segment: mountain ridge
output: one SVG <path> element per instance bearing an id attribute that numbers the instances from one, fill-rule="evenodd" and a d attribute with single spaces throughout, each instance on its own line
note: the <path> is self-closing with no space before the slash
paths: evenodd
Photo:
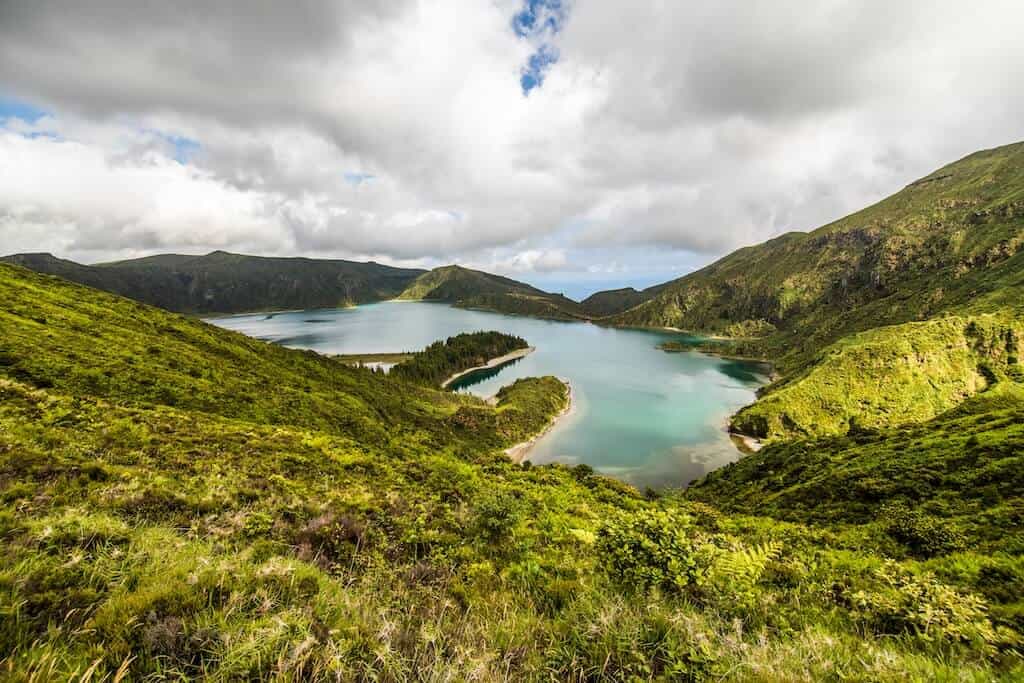
<path id="1" fill-rule="evenodd" d="M 0 262 L 13 263 L 177 312 L 204 314 L 348 306 L 391 298 L 401 292 L 407 284 L 425 271 L 418 269 L 397 268 L 376 263 L 300 257 L 265 257 L 244 255 L 218 250 L 203 255 L 161 254 L 140 258 L 85 265 L 41 253 L 12 255 L 0 258 Z"/>
<path id="2" fill-rule="evenodd" d="M 443 301 L 460 307 L 484 309 L 503 313 L 564 320 L 582 320 L 588 317 L 579 303 L 559 294 L 551 294 L 533 286 L 505 277 L 467 268 L 457 265 L 449 265 L 436 268 L 419 276 L 399 295 L 398 299 L 409 300 Z"/>
<path id="3" fill-rule="evenodd" d="M 741 248 L 696 271 L 662 284 L 654 296 L 630 309 L 600 320 L 603 324 L 676 328 L 727 335 L 743 324 L 764 322 L 778 329 L 777 342 L 762 345 L 770 355 L 785 356 L 783 349 L 793 338 L 811 336 L 819 348 L 841 336 L 877 325 L 923 319 L 965 303 L 969 283 L 982 285 L 986 271 L 1013 257 L 1024 245 L 1024 142 L 979 151 L 942 167 L 871 206 L 809 232 L 789 232 L 757 245 Z M 814 329 L 823 319 L 841 317 L 847 310 L 873 304 L 875 316 L 863 324 L 834 325 L 823 334 Z M 917 307 L 901 302 L 927 294 Z M 948 289 L 961 290 L 951 304 Z M 877 304 L 887 298 L 890 310 Z M 946 279 L 955 286 L 941 287 Z"/>

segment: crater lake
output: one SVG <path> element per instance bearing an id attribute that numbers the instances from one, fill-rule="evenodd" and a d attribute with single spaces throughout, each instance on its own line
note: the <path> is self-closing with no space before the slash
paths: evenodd
<path id="1" fill-rule="evenodd" d="M 463 332 L 494 330 L 520 336 L 537 349 L 527 356 L 500 368 L 467 376 L 452 385 L 452 389 L 488 397 L 519 377 L 553 375 L 570 381 L 573 393 L 573 409 L 533 446 L 525 458 L 535 464 L 560 462 L 572 465 L 583 463 L 640 488 L 678 487 L 742 456 L 725 431 L 729 415 L 755 400 L 755 390 L 768 381 L 761 364 L 723 358 L 695 351 L 670 354 L 657 348 L 662 342 L 687 338 L 682 333 L 602 327 L 591 323 L 551 321 L 456 308 L 445 304 L 420 302 L 385 302 L 349 308 L 234 315 L 209 319 L 213 323 L 266 341 L 327 354 L 394 353 L 419 350 L 435 341 Z"/>

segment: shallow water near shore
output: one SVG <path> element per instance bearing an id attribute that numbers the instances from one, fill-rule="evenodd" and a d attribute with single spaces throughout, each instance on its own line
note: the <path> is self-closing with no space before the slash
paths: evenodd
<path id="1" fill-rule="evenodd" d="M 534 446 L 526 458 L 536 464 L 556 461 L 572 464 L 583 463 L 642 488 L 683 487 L 692 480 L 742 456 L 724 430 L 729 415 L 754 400 L 756 389 L 768 380 L 759 364 L 721 358 L 697 352 L 667 353 L 656 348 L 663 341 L 685 339 L 684 334 L 658 331 L 611 329 L 591 324 L 548 321 L 454 308 L 444 304 L 413 302 L 387 302 L 351 308 L 266 314 L 250 314 L 210 319 L 214 324 L 283 345 L 333 354 L 385 353 L 418 350 L 436 340 L 464 332 L 496 330 L 524 337 L 537 351 L 505 365 L 460 378 L 451 388 L 486 397 L 520 377 L 551 375 L 567 378 L 573 385 L 575 408 Z"/>

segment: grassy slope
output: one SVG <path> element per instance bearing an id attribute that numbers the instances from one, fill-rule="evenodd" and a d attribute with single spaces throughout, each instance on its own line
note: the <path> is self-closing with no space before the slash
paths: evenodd
<path id="1" fill-rule="evenodd" d="M 614 324 L 663 325 L 710 332 L 724 332 L 730 325 L 763 319 L 780 329 L 778 334 L 764 342 L 764 349 L 781 357 L 805 347 L 818 349 L 844 335 L 877 326 L 927 318 L 946 310 L 969 307 L 973 310 L 991 308 L 1015 297 L 1008 287 L 1021 285 L 1020 262 L 1014 259 L 1024 245 L 1024 142 L 975 154 L 943 168 L 877 204 L 810 233 L 790 233 L 757 246 L 741 249 L 705 268 L 666 285 L 655 298 L 609 321 Z"/>
<path id="2" fill-rule="evenodd" d="M 992 389 L 924 423 L 872 430 L 866 429 L 847 436 L 777 443 L 711 474 L 686 492 L 688 498 L 713 504 L 727 510 L 770 515 L 777 518 L 830 524 L 851 523 L 886 523 L 890 504 L 902 502 L 913 508 L 952 521 L 969 535 L 975 547 L 984 552 L 1008 551 L 1018 556 L 1024 553 L 1024 384 L 1005 380 Z"/>
<path id="3" fill-rule="evenodd" d="M 967 398 L 986 389 L 990 382 L 1021 371 L 1020 358 L 1024 327 L 1024 319 L 989 314 L 969 317 L 946 316 L 927 321 L 879 328 L 846 337 L 824 349 L 805 370 L 772 387 L 757 402 L 732 416 L 732 428 L 742 433 L 770 439 L 845 434 L 853 425 L 870 428 L 925 421 L 954 407 Z"/>
<path id="4" fill-rule="evenodd" d="M 504 313 L 565 320 L 582 319 L 586 317 L 579 304 L 561 295 L 548 293 L 526 284 L 502 277 L 453 265 L 437 268 L 422 275 L 407 287 L 399 298 L 410 300 L 428 300 L 449 302 L 461 307 L 486 309 Z"/>
<path id="5" fill-rule="evenodd" d="M 433 680 L 816 679 L 844 676 L 869 680 L 986 680 L 1020 674 L 1017 605 L 1024 579 L 1020 557 L 989 541 L 985 556 L 966 552 L 885 564 L 878 553 L 901 549 L 871 525 L 810 527 L 762 518 L 720 515 L 711 508 L 672 497 L 652 501 L 582 468 L 515 466 L 495 449 L 542 424 L 565 403 L 564 387 L 553 378 L 521 381 L 505 392 L 497 408 L 353 369 L 309 353 L 277 348 L 226 331 L 20 269 L 0 266 L 0 537 L 0 671 L 13 680 L 77 679 L 91 666 L 98 680 L 122 667 L 133 677 Z"/>
<path id="6" fill-rule="evenodd" d="M 219 251 L 201 256 L 190 256 L 170 254 L 88 266 L 55 258 L 47 254 L 21 254 L 2 259 L 41 272 L 58 276 L 174 311 L 196 313 L 336 307 L 386 299 L 395 296 L 423 270 L 393 268 L 374 263 L 298 258 L 268 258 L 240 255 Z"/>

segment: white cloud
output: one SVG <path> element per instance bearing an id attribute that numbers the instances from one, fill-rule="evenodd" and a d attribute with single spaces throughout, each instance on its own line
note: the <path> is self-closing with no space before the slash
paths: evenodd
<path id="1" fill-rule="evenodd" d="M 788 230 L 809 229 L 869 203 L 961 154 L 1023 138 L 1024 43 L 1018 37 L 1024 9 L 1010 0 L 983 0 L 966 13 L 961 3 L 868 1 L 668 3 L 574 3 L 561 33 L 544 35 L 561 53 L 541 86 L 524 98 L 518 76 L 538 41 L 517 38 L 510 22 L 520 2 L 331 2 L 144 5 L 126 0 L 36 2 L 0 4 L 0 95 L 27 101 L 53 114 L 31 123 L 11 118 L 0 132 L 0 251 L 47 250 L 86 260 L 160 251 L 223 248 L 256 253 L 364 257 L 427 265 L 458 260 L 510 273 L 584 272 L 590 267 L 642 271 L 653 257 L 687 266 Z M 179 164 L 173 135 L 197 142 Z"/>
<path id="2" fill-rule="evenodd" d="M 530 249 L 524 251 L 516 252 L 505 258 L 492 260 L 477 267 L 496 273 L 514 274 L 527 273 L 546 273 L 572 270 L 565 249 Z"/>

